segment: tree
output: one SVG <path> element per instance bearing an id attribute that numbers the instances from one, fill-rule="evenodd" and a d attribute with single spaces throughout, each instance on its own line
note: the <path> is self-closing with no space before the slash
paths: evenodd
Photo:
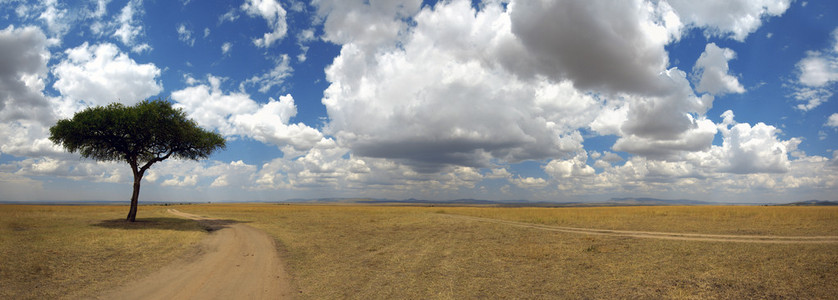
<path id="1" fill-rule="evenodd" d="M 140 185 L 143 175 L 153 164 L 171 157 L 196 160 L 208 157 L 214 150 L 225 148 L 225 139 L 217 133 L 206 131 L 199 127 L 195 121 L 188 119 L 182 109 L 176 109 L 165 99 L 156 100 L 145 100 L 133 106 L 125 106 L 116 102 L 106 106 L 91 107 L 75 114 L 72 119 L 62 119 L 50 128 L 50 139 L 53 143 L 61 145 L 68 151 L 72 153 L 78 152 L 82 157 L 95 159 L 101 161 L 125 161 L 130 165 L 134 176 L 131 206 L 126 221 L 134 222 L 136 217 Z"/>

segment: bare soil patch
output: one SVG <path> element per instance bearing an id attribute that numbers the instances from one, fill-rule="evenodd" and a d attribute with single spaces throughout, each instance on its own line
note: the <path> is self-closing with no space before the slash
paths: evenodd
<path id="1" fill-rule="evenodd" d="M 100 298 L 107 299 L 283 299 L 291 297 L 289 279 L 278 256 L 273 239 L 264 232 L 244 224 L 225 220 L 218 220 L 181 212 L 170 208 L 169 213 L 182 217 L 197 220 L 212 233 L 201 242 L 195 257 L 182 259 L 171 264 L 143 279 L 105 294 Z"/>

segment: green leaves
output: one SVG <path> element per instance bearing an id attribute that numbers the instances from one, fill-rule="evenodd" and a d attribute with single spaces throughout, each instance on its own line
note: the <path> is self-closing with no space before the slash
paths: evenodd
<path id="1" fill-rule="evenodd" d="M 199 127 L 195 121 L 187 119 L 183 110 L 173 108 L 171 103 L 162 99 L 143 101 L 133 106 L 126 106 L 116 103 L 88 108 L 75 114 L 72 119 L 61 119 L 50 130 L 50 141 L 61 145 L 69 152 L 77 152 L 84 157 L 103 161 L 124 160 L 135 166 L 142 165 L 145 169 L 155 162 L 164 160 L 172 156 L 179 158 L 194 159 L 206 158 L 215 150 L 225 148 L 225 140 L 217 133 L 206 131 Z"/>

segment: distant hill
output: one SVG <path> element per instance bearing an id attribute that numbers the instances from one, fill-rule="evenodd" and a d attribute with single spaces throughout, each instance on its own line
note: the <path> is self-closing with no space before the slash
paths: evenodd
<path id="1" fill-rule="evenodd" d="M 364 203 L 368 201 L 384 201 L 385 199 L 358 198 L 321 198 L 313 199 L 295 198 L 293 199 L 288 199 L 282 202 L 306 203 Z"/>
<path id="2" fill-rule="evenodd" d="M 502 202 L 489 200 L 469 199 L 441 200 L 423 200 L 411 198 L 409 199 L 401 200 L 379 199 L 373 199 L 356 202 L 359 203 L 398 203 L 421 204 L 475 204 L 473 205 L 482 204 L 497 204 Z"/>
<path id="3" fill-rule="evenodd" d="M 345 203 L 368 204 L 404 204 L 427 205 L 513 205 L 533 206 L 548 205 L 556 206 L 554 205 L 575 204 L 574 203 L 540 202 L 534 202 L 526 200 L 503 200 L 497 201 L 493 200 L 471 199 L 437 200 L 427 200 L 411 198 L 399 200 L 395 199 L 359 198 L 323 198 L 311 199 L 295 198 L 289 199 L 283 202 L 306 203 Z"/>
<path id="4" fill-rule="evenodd" d="M 559 202 L 539 201 L 517 200 L 493 200 L 471 199 L 437 200 L 425 200 L 412 198 L 400 200 L 388 199 L 352 198 L 321 198 L 317 199 L 292 199 L 286 200 L 286 202 L 305 203 L 346 203 L 369 204 L 402 204 L 425 205 L 486 205 L 509 206 L 526 206 L 549 207 L 610 206 L 649 206 L 672 205 L 721 205 L 727 203 L 720 203 L 683 199 L 672 200 L 651 198 L 613 198 L 607 201 L 597 202 Z"/>
<path id="5" fill-rule="evenodd" d="M 614 198 L 604 203 L 612 205 L 637 205 L 641 206 L 664 205 L 718 205 L 723 203 L 721 203 L 693 200 L 685 199 L 678 199 L 672 200 L 652 198 L 636 198 L 629 197 L 625 198 Z"/>
<path id="6" fill-rule="evenodd" d="M 805 201 L 801 201 L 790 203 L 784 204 L 780 204 L 783 206 L 838 206 L 838 201 L 833 201 L 813 200 L 809 200 Z"/>

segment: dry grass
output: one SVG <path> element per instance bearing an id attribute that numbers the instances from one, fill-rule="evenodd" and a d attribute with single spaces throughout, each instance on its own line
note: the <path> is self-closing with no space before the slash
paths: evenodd
<path id="1" fill-rule="evenodd" d="M 0 299 L 76 299 L 94 296 L 103 291 L 133 279 L 139 278 L 179 257 L 183 257 L 205 234 L 202 228 L 193 221 L 174 218 L 165 214 L 165 208 L 141 206 L 138 222 L 132 224 L 122 221 L 128 206 L 38 206 L 0 205 Z"/>
<path id="2" fill-rule="evenodd" d="M 468 207 L 443 208 L 439 211 L 457 214 L 549 225 L 586 228 L 692 233 L 764 235 L 798 235 L 802 236 L 823 235 L 838 235 L 838 207 L 747 206 L 640 206 L 636 207 L 589 207 L 567 208 L 536 208 L 532 207 L 510 208 L 490 208 Z"/>
<path id="3" fill-rule="evenodd" d="M 198 205 L 178 207 L 180 211 L 248 222 L 274 236 L 301 299 L 484 298 L 719 298 L 731 299 L 764 298 L 830 299 L 838 295 L 838 246 L 831 244 L 758 244 L 659 240 L 563 233 L 455 218 L 451 214 L 467 215 L 561 226 L 631 230 L 730 234 L 838 235 L 838 208 L 808 207 L 627 207 L 581 208 L 399 207 L 374 206 L 254 205 L 225 205 Z M 140 224 L 121 223 L 125 206 L 0 206 L 0 299 L 82 298 L 92 296 L 124 282 L 138 278 L 176 258 L 186 256 L 204 233 L 195 222 L 173 218 L 161 207 L 142 207 Z"/>
<path id="4" fill-rule="evenodd" d="M 653 240 L 563 233 L 452 218 L 446 214 L 461 214 L 578 227 L 680 232 L 803 235 L 835 235 L 838 227 L 838 208 L 762 207 L 627 207 L 605 208 L 440 208 L 359 206 L 217 205 L 181 208 L 189 212 L 247 221 L 276 236 L 301 299 L 351 298 L 356 299 L 427 298 L 450 299 L 475 298 L 787 298 L 828 299 L 838 294 L 838 247 L 834 244 L 807 244 L 787 245 Z"/>

